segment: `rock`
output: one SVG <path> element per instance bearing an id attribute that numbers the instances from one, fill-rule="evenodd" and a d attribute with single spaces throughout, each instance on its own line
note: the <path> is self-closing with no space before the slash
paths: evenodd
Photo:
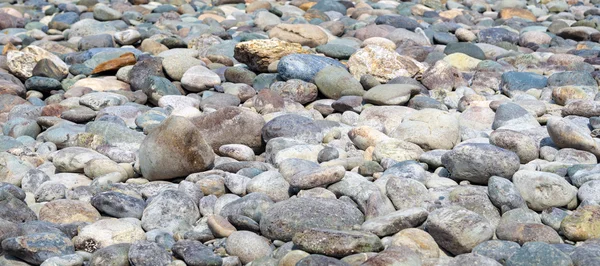
<path id="1" fill-rule="evenodd" d="M 313 254 L 305 257 L 298 261 L 295 265 L 300 266 L 322 265 L 341 266 L 348 266 L 349 264 L 331 257 L 326 256 L 317 254 Z"/>
<path id="2" fill-rule="evenodd" d="M 582 128 L 567 119 L 549 119 L 547 127 L 548 133 L 558 148 L 572 148 L 585 151 L 588 151 L 594 154 L 598 157 L 600 156 L 600 149 L 599 145 L 590 135 L 585 128 Z"/>
<path id="3" fill-rule="evenodd" d="M 47 59 L 53 62 L 57 68 L 57 72 L 62 74 L 62 76 L 66 76 L 68 73 L 68 67 L 60 58 L 53 54 L 37 46 L 31 45 L 19 51 L 10 51 L 7 55 L 7 63 L 10 70 L 15 76 L 25 79 L 32 76 L 32 72 L 35 67 L 39 61 L 43 59 Z"/>
<path id="4" fill-rule="evenodd" d="M 492 129 L 496 130 L 502 127 L 526 127 L 530 128 L 539 127 L 539 122 L 526 110 L 522 107 L 514 103 L 505 103 L 500 105 L 496 111 L 493 124 L 492 125 Z"/>
<path id="5" fill-rule="evenodd" d="M 495 130 L 490 136 L 490 143 L 501 148 L 512 151 L 518 155 L 521 163 L 525 164 L 538 158 L 539 156 L 539 152 L 538 148 L 534 139 L 522 133 L 516 131 L 508 130 Z"/>
<path id="6" fill-rule="evenodd" d="M 510 223 L 501 225 L 496 229 L 496 234 L 498 239 L 516 242 L 522 244 L 529 242 L 542 242 L 552 244 L 561 243 L 562 240 L 556 231 L 550 227 L 542 224 L 532 223 Z"/>
<path id="7" fill-rule="evenodd" d="M 368 74 L 373 76 L 380 82 L 385 83 L 394 78 L 399 76 L 412 77 L 421 71 L 419 65 L 412 60 L 393 51 L 380 46 L 371 45 L 364 48 L 360 49 L 349 58 L 348 65 L 350 72 L 357 80 L 360 80 L 361 76 Z"/>
<path id="8" fill-rule="evenodd" d="M 473 212 L 460 207 L 452 206 L 438 209 L 430 213 L 429 217 L 425 225 L 427 230 L 441 247 L 456 255 L 467 253 L 471 252 L 474 247 L 483 242 L 492 238 L 493 234 L 493 228 L 485 218 Z"/>
<path id="9" fill-rule="evenodd" d="M 266 123 L 262 129 L 262 137 L 265 142 L 278 137 L 284 137 L 299 140 L 308 143 L 320 143 L 323 137 L 321 130 L 314 120 L 301 116 L 293 114 L 286 114 L 275 118 Z"/>
<path id="10" fill-rule="evenodd" d="M 330 167 L 325 167 L 309 169 L 295 173 L 294 175 L 289 178 L 289 183 L 291 187 L 295 188 L 304 189 L 308 189 L 312 188 L 331 184 L 337 182 L 343 178 L 345 173 L 344 167 L 340 166 L 334 166 Z"/>
<path id="11" fill-rule="evenodd" d="M 11 222 L 16 223 L 20 223 L 30 221 L 37 220 L 37 216 L 32 210 L 28 208 L 27 204 L 7 191 L 0 190 L 0 212 L 2 219 Z"/>
<path id="12" fill-rule="evenodd" d="M 401 246 L 392 246 L 374 256 L 368 259 L 365 263 L 360 264 L 366 266 L 372 266 L 395 265 L 421 265 L 421 259 L 418 254 L 407 247 Z"/>
<path id="13" fill-rule="evenodd" d="M 308 82 L 313 82 L 318 72 L 328 66 L 334 66 L 346 69 L 345 66 L 338 61 L 327 57 L 309 54 L 291 54 L 282 57 L 277 65 L 277 69 L 279 77 L 284 80 L 299 79 Z"/>
<path id="14" fill-rule="evenodd" d="M 165 249 L 161 247 L 156 243 L 144 240 L 132 244 L 129 250 L 128 255 L 130 263 L 137 266 L 164 265 L 168 265 L 171 261 L 171 257 L 169 253 Z"/>
<path id="15" fill-rule="evenodd" d="M 532 21 L 537 21 L 537 19 L 535 15 L 530 11 L 525 9 L 515 8 L 503 8 L 499 13 L 500 18 L 505 19 L 509 19 L 517 17 L 519 18 L 526 19 Z"/>
<path id="16" fill-rule="evenodd" d="M 577 193 L 577 189 L 569 184 L 564 178 L 552 173 L 539 172 L 526 170 L 520 170 L 513 175 L 513 182 L 530 209 L 537 211 L 541 211 L 549 207 L 560 207 L 565 206 L 571 202 L 575 197 Z"/>
<path id="17" fill-rule="evenodd" d="M 171 116 L 164 121 L 144 139 L 139 152 L 140 167 L 144 177 L 150 180 L 162 180 L 185 176 L 195 172 L 200 172 L 206 170 L 213 164 L 214 158 L 214 152 L 204 139 L 201 132 L 189 121 L 183 117 Z"/>
<path id="18" fill-rule="evenodd" d="M 10 255 L 17 257 L 27 262 L 35 265 L 39 265 L 46 260 L 52 257 L 67 255 L 75 253 L 73 244 L 69 238 L 61 234 L 51 233 L 37 233 L 28 235 L 5 239 L 2 243 L 2 247 L 3 251 Z"/>
<path id="19" fill-rule="evenodd" d="M 182 192 L 174 190 L 165 190 L 152 199 L 144 210 L 141 220 L 143 229 L 147 231 L 155 229 L 164 229 L 172 232 L 176 232 L 180 231 L 185 232 L 191 229 L 200 216 L 199 209 L 193 200 L 186 194 Z"/>
<path id="20" fill-rule="evenodd" d="M 506 265 L 514 266 L 523 265 L 537 264 L 538 263 L 542 264 L 563 265 L 573 265 L 571 260 L 568 255 L 564 254 L 558 249 L 549 244 L 540 242 L 533 242 L 524 244 L 522 248 L 517 251 L 506 261 Z"/>
<path id="21" fill-rule="evenodd" d="M 77 200 L 59 199 L 46 203 L 39 211 L 39 220 L 60 224 L 66 224 L 78 222 L 94 222 L 100 219 L 100 213 L 89 203 Z"/>
<path id="22" fill-rule="evenodd" d="M 426 220 L 428 213 L 424 208 L 408 208 L 370 219 L 361 225 L 361 230 L 372 233 L 380 237 L 382 237 L 395 234 L 405 229 L 417 227 Z"/>
<path id="23" fill-rule="evenodd" d="M 379 105 L 403 105 L 407 103 L 412 96 L 417 94 L 420 92 L 420 88 L 418 86 L 407 84 L 385 84 L 376 86 L 368 90 L 363 96 L 366 102 L 367 102 Z"/>
<path id="24" fill-rule="evenodd" d="M 90 265 L 95 266 L 111 264 L 116 266 L 127 265 L 129 264 L 128 252 L 131 245 L 132 244 L 125 243 L 119 244 L 112 245 L 108 247 L 99 249 L 94 252 L 90 260 Z"/>
<path id="25" fill-rule="evenodd" d="M 104 219 L 82 227 L 77 236 L 73 238 L 74 243 L 78 250 L 83 250 L 90 253 L 100 249 L 108 248 L 114 245 L 129 244 L 146 239 L 145 233 L 139 225 L 123 219 L 118 219 L 110 218 L 108 219 Z"/>
<path id="26" fill-rule="evenodd" d="M 347 71 L 343 68 L 332 66 L 326 66 L 318 72 L 314 78 L 314 82 L 322 94 L 331 99 L 338 99 L 345 95 L 361 95 L 365 93 L 360 83 Z"/>
<path id="27" fill-rule="evenodd" d="M 233 200 L 230 202 L 225 204 L 220 212 L 215 209 L 217 213 L 224 217 L 229 217 L 233 215 L 240 215 L 248 217 L 257 222 L 261 220 L 265 213 L 274 203 L 266 194 L 255 192 L 244 196 L 244 197 Z"/>
<path id="28" fill-rule="evenodd" d="M 477 245 L 473 250 L 473 254 L 481 255 L 495 260 L 500 263 L 505 264 L 508 259 L 516 252 L 520 249 L 520 245 L 514 242 L 499 240 L 490 240 Z"/>
<path id="29" fill-rule="evenodd" d="M 261 72 L 267 72 L 269 65 L 287 55 L 294 54 L 307 54 L 310 52 L 303 48 L 298 43 L 294 43 L 281 40 L 263 39 L 258 39 L 236 44 L 234 52 L 234 58 L 240 62 L 246 64 L 251 70 Z"/>
<path id="30" fill-rule="evenodd" d="M 505 94 L 510 97 L 518 91 L 524 92 L 530 89 L 537 88 L 542 88 L 546 87 L 547 83 L 547 78 L 538 74 L 527 72 L 514 72 L 510 71 L 502 74 L 501 79 L 501 91 Z"/>
<path id="31" fill-rule="evenodd" d="M 327 43 L 328 39 L 327 34 L 320 28 L 316 26 L 308 24 L 278 24 L 269 31 L 269 38 L 276 38 L 285 41 L 293 43 L 298 43 L 305 46 L 314 47 Z"/>
<path id="32" fill-rule="evenodd" d="M 422 259 L 429 258 L 436 258 L 440 257 L 441 250 L 431 235 L 424 231 L 420 229 L 414 228 L 408 228 L 404 229 L 393 236 L 391 240 L 391 246 L 399 246 L 406 247 L 410 249 L 419 255 Z"/>
<path id="33" fill-rule="evenodd" d="M 455 117 L 444 111 L 433 109 L 424 109 L 409 114 L 405 116 L 403 122 L 389 134 L 389 136 L 411 142 L 420 146 L 423 150 L 444 149 L 452 149 L 460 140 L 458 123 Z M 435 120 L 431 120 L 430 117 L 439 117 Z"/>
<path id="34" fill-rule="evenodd" d="M 457 256 L 450 261 L 449 265 L 481 265 L 498 266 L 503 265 L 490 258 L 476 254 L 470 253 L 468 254 L 462 254 Z"/>
<path id="35" fill-rule="evenodd" d="M 563 220 L 560 227 L 561 230 L 568 239 L 574 241 L 584 241 L 589 239 L 593 239 L 597 238 L 600 233 L 597 229 L 597 218 L 599 214 L 600 207 L 596 205 L 589 205 L 587 206 L 580 207 L 571 214 L 566 216 Z"/>
<path id="36" fill-rule="evenodd" d="M 387 195 L 394 205 L 397 210 L 403 210 L 415 207 L 426 207 L 426 203 L 430 200 L 430 196 L 425 186 L 415 179 L 395 177 L 390 177 L 385 186 Z"/>
<path id="37" fill-rule="evenodd" d="M 423 74 L 423 78 L 422 82 L 424 86 L 431 90 L 440 90 L 451 91 L 455 89 L 465 85 L 464 80 L 460 71 L 449 63 L 443 60 L 439 60 Z"/>
<path id="38" fill-rule="evenodd" d="M 103 62 L 103 63 L 97 65 L 93 70 L 91 74 L 95 74 L 107 71 L 117 71 L 121 68 L 125 66 L 134 65 L 136 64 L 137 60 L 134 54 L 132 53 L 125 53 L 123 54 L 117 58 Z"/>
<path id="39" fill-rule="evenodd" d="M 59 80 L 63 80 L 67 76 L 68 72 L 65 72 L 63 68 L 50 59 L 45 58 L 38 61 L 32 70 L 32 76 L 45 77 L 54 79 Z"/>
<path id="40" fill-rule="evenodd" d="M 215 254 L 213 253 L 212 249 L 204 245 L 200 241 L 186 240 L 180 240 L 173 245 L 172 250 L 177 256 L 185 261 L 186 265 L 194 266 L 209 265 L 223 265 L 223 259 Z"/>
<path id="41" fill-rule="evenodd" d="M 308 229 L 304 231 L 296 233 L 293 238 L 293 243 L 303 250 L 312 253 L 317 253 L 334 257 L 342 257 L 353 254 L 363 252 L 376 252 L 384 249 L 380 239 L 375 235 L 370 233 L 351 231 L 342 231 L 327 229 Z"/>
<path id="42" fill-rule="evenodd" d="M 91 204 L 97 209 L 103 213 L 107 214 L 113 217 L 120 218 L 124 218 L 129 217 L 134 218 L 141 219 L 143 211 L 147 204 L 141 199 L 124 194 L 119 192 L 107 191 L 94 195 L 91 200 Z"/>
<path id="43" fill-rule="evenodd" d="M 282 81 L 276 81 L 268 88 L 272 91 L 278 94 L 285 100 L 289 100 L 303 104 L 308 104 L 316 99 L 319 91 L 315 84 L 306 82 L 302 80 L 296 79 L 291 79 L 284 82 Z"/>
<path id="44" fill-rule="evenodd" d="M 408 160 L 418 160 L 423 153 L 423 150 L 417 145 L 409 142 L 396 139 L 388 139 L 377 142 L 373 151 L 373 159 L 378 162 L 382 162 L 386 158 L 392 159 L 400 162 Z"/>
<path id="45" fill-rule="evenodd" d="M 481 48 L 480 48 L 476 45 L 471 43 L 461 42 L 459 43 L 451 43 L 447 44 L 444 50 L 444 54 L 451 55 L 449 54 L 457 53 L 461 53 L 480 60 L 485 60 L 486 58 L 485 54 Z"/>
<path id="46" fill-rule="evenodd" d="M 242 144 L 252 148 L 255 152 L 261 149 L 262 145 L 262 141 L 261 136 L 263 127 L 265 124 L 264 120 L 259 114 L 240 107 L 225 107 L 214 112 L 197 117 L 192 118 L 191 121 L 200 131 L 206 143 L 212 147 L 214 151 L 218 151 L 219 147 L 226 144 Z M 237 121 L 234 123 L 222 123 L 222 121 Z"/>
<path id="47" fill-rule="evenodd" d="M 226 249 L 228 254 L 239 257 L 242 263 L 246 264 L 259 258 L 269 255 L 272 251 L 269 241 L 265 238 L 254 233 L 249 231 L 238 231 L 232 233 L 227 239 L 227 247 Z"/>
<path id="48" fill-rule="evenodd" d="M 491 176 L 499 176 L 507 178 L 511 178 L 520 167 L 519 158 L 515 153 L 489 144 L 465 144 L 457 147 L 442 156 L 442 162 L 454 178 L 461 180 L 467 180 L 475 183 L 486 184 Z"/>
<path id="49" fill-rule="evenodd" d="M 104 21 L 117 20 L 121 18 L 122 16 L 121 12 L 118 11 L 107 6 L 103 4 L 96 4 L 93 10 L 93 14 L 94 18 L 100 21 Z"/>
<path id="50" fill-rule="evenodd" d="M 221 78 L 217 74 L 205 67 L 201 65 L 197 65 L 190 68 L 186 71 L 181 78 L 181 82 L 183 87 L 188 90 L 194 92 L 200 92 L 211 88 L 221 83 Z"/>
<path id="51" fill-rule="evenodd" d="M 508 179 L 496 176 L 493 176 L 489 178 L 487 185 L 489 197 L 493 204 L 501 210 L 501 212 L 505 212 L 514 209 L 527 207 L 525 201 L 520 194 L 512 182 Z"/>
<path id="52" fill-rule="evenodd" d="M 364 218 L 361 212 L 353 206 L 347 204 L 342 201 L 335 199 L 296 198 L 276 203 L 267 210 L 263 215 L 260 222 L 261 234 L 270 239 L 277 239 L 285 241 L 290 241 L 295 233 L 303 231 L 310 228 L 316 228 L 340 230 L 346 230 L 357 224 L 362 224 Z"/>

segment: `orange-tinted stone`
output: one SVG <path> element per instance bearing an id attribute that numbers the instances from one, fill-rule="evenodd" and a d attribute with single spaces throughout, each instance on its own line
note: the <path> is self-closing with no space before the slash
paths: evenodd
<path id="1" fill-rule="evenodd" d="M 116 71 L 120 69 L 122 67 L 130 65 L 134 65 L 136 63 L 136 59 L 134 54 L 132 53 L 125 53 L 119 57 L 102 63 L 97 66 L 96 67 L 93 71 L 92 74 L 101 73 L 101 72 L 110 71 Z"/>

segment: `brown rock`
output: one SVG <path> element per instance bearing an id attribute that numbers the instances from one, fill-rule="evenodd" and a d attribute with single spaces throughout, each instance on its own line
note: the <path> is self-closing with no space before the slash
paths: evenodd
<path id="1" fill-rule="evenodd" d="M 47 105 L 42 108 L 41 116 L 49 116 L 60 117 L 63 112 L 69 109 L 68 107 L 55 103 L 56 104 L 51 104 Z"/>
<path id="2" fill-rule="evenodd" d="M 58 224 L 66 224 L 78 222 L 88 222 L 92 223 L 100 219 L 100 213 L 89 203 L 77 200 L 60 199 L 52 201 L 46 204 L 40 209 L 39 216 L 40 220 Z"/>
<path id="3" fill-rule="evenodd" d="M 262 39 L 258 40 L 253 40 L 237 44 L 234 51 L 234 58 L 240 62 L 247 64 L 251 70 L 262 72 L 267 72 L 269 64 L 270 64 L 289 54 L 307 54 L 311 52 L 303 48 L 302 48 L 300 44 L 283 41 L 267 39 Z"/>
<path id="4" fill-rule="evenodd" d="M 505 8 L 501 10 L 499 14 L 500 18 L 505 19 L 509 19 L 515 17 L 517 17 L 530 20 L 532 21 L 536 21 L 537 19 L 535 15 L 530 11 L 525 9 L 513 8 Z"/>
<path id="5" fill-rule="evenodd" d="M 512 224 L 501 225 L 497 228 L 496 233 L 498 239 L 503 240 L 513 241 L 518 243 L 521 245 L 528 242 L 543 242 L 551 244 L 557 243 L 561 243 L 561 238 L 555 230 L 550 227 L 543 224 L 531 223 L 510 223 Z"/>
<path id="6" fill-rule="evenodd" d="M 319 45 L 326 44 L 328 40 L 327 34 L 317 26 L 308 24 L 279 24 L 269 31 L 269 38 L 276 38 L 287 41 L 300 44 L 304 46 L 315 47 Z"/>
<path id="7" fill-rule="evenodd" d="M 8 113 L 15 106 L 21 104 L 30 104 L 29 102 L 22 98 L 18 96 L 10 94 L 0 94 L 0 113 Z"/>
<path id="8" fill-rule="evenodd" d="M 191 119 L 192 123 L 198 127 L 207 143 L 217 152 L 220 146 L 227 144 L 243 144 L 248 146 L 256 152 L 262 150 L 262 128 L 265 122 L 262 116 L 249 110 L 239 107 L 226 107 L 202 116 L 196 117 Z"/>
<path id="9" fill-rule="evenodd" d="M 18 18 L 14 16 L 10 15 L 6 13 L 0 13 L 0 29 L 15 28 L 22 28 L 25 26 L 25 22 L 23 18 Z"/>
<path id="10" fill-rule="evenodd" d="M 213 234 L 215 236 L 219 238 L 227 237 L 237 230 L 236 229 L 226 218 L 219 215 L 212 215 L 208 217 L 207 223 L 209 228 Z"/>
<path id="11" fill-rule="evenodd" d="M 130 65 L 135 65 L 136 63 L 136 58 L 134 54 L 132 53 L 125 53 L 119 57 L 102 63 L 97 66 L 92 72 L 92 74 L 95 74 L 107 71 L 114 71 L 118 70 L 122 67 Z"/>
<path id="12" fill-rule="evenodd" d="M 141 172 L 146 179 L 151 180 L 166 180 L 189 175 L 189 174 L 206 170 L 214 163 L 214 153 L 205 141 L 200 131 L 190 122 L 185 118 L 178 116 L 170 116 L 155 129 L 146 136 L 139 149 L 139 159 Z"/>

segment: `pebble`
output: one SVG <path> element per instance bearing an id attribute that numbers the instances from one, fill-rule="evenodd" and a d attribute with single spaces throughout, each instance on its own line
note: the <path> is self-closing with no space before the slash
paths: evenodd
<path id="1" fill-rule="evenodd" d="M 0 8 L 0 212 L 0 238 L 3 242 L 1 265 L 333 265 L 592 265 L 598 261 L 597 225 L 600 146 L 600 108 L 598 90 L 597 1 L 457 1 L 423 0 L 408 2 L 380 1 L 262 1 L 220 0 L 207 3 L 131 1 L 38 1 L 24 5 L 9 1 Z"/>

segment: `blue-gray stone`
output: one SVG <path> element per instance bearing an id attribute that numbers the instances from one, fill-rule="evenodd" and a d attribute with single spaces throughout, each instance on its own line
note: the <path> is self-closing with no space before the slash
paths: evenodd
<path id="1" fill-rule="evenodd" d="M 566 266 L 571 266 L 573 263 L 570 257 L 551 245 L 543 242 L 527 242 L 507 260 L 506 265 L 509 266 L 520 266 L 543 265 Z"/>
<path id="2" fill-rule="evenodd" d="M 169 80 L 163 77 L 153 76 L 149 76 L 148 87 L 143 88 L 143 92 L 148 96 L 148 101 L 155 105 L 158 105 L 158 101 L 162 96 L 169 95 L 181 95 L 181 93 L 173 83 Z"/>
<path id="3" fill-rule="evenodd" d="M 219 266 L 223 264 L 222 258 L 215 254 L 212 249 L 206 246 L 199 241 L 189 240 L 182 240 L 174 244 L 171 249 L 176 256 L 184 260 L 187 265 L 194 266 Z"/>
<path id="4" fill-rule="evenodd" d="M 64 13 L 55 15 L 48 25 L 50 29 L 63 30 L 68 29 L 71 25 L 78 21 L 79 21 L 79 14 L 78 14 L 74 12 L 66 12 Z"/>
<path id="5" fill-rule="evenodd" d="M 279 62 L 277 67 L 279 75 L 283 80 L 296 79 L 300 79 L 309 82 L 313 82 L 315 75 L 321 70 L 327 66 L 336 66 L 344 68 L 346 67 L 338 61 L 334 59 L 326 57 L 307 54 L 292 54 L 283 57 Z"/>
<path id="6" fill-rule="evenodd" d="M 403 28 L 412 31 L 419 27 L 423 28 L 422 27 L 417 21 L 411 18 L 405 16 L 395 15 L 383 15 L 376 18 L 375 23 L 378 25 L 383 24 L 392 26 L 396 28 Z"/>
<path id="7" fill-rule="evenodd" d="M 548 86 L 566 86 L 570 85 L 577 86 L 598 86 L 598 84 L 594 78 L 591 73 L 579 71 L 566 71 L 564 72 L 558 72 L 551 75 L 548 79 Z"/>
<path id="8" fill-rule="evenodd" d="M 25 86 L 27 90 L 33 90 L 38 91 L 44 93 L 48 93 L 53 90 L 58 90 L 62 89 L 61 83 L 57 80 L 52 78 L 34 76 L 30 78 L 25 81 Z"/>
<path id="9" fill-rule="evenodd" d="M 597 242 L 597 240 L 591 240 L 594 242 L 590 243 L 586 242 L 582 245 L 578 247 L 574 248 L 574 249 L 570 255 L 572 260 L 575 265 L 600 265 L 600 243 Z"/>
<path id="10" fill-rule="evenodd" d="M 524 92 L 530 89 L 535 88 L 539 89 L 546 87 L 548 83 L 548 79 L 541 75 L 535 73 L 527 72 L 520 72 L 510 71 L 502 74 L 501 79 L 501 91 L 506 94 L 510 96 L 512 91 L 520 91 Z"/>
<path id="11" fill-rule="evenodd" d="M 317 52 L 325 54 L 326 56 L 338 59 L 348 59 L 351 55 L 357 51 L 357 49 L 346 45 L 338 44 L 323 44 L 325 45 L 320 45 L 316 47 Z"/>
<path id="12" fill-rule="evenodd" d="M 7 239 L 2 242 L 2 249 L 8 254 L 21 259 L 27 262 L 35 265 L 39 265 L 49 258 L 54 257 L 67 255 L 75 253 L 74 246 L 70 239 L 65 236 L 66 235 L 51 233 L 39 233 L 30 235 L 16 237 Z"/>
<path id="13" fill-rule="evenodd" d="M 508 30 L 503 28 L 487 28 L 489 29 L 484 29 L 479 32 L 478 36 L 479 42 L 483 43 L 496 44 L 502 42 L 506 42 L 514 44 L 517 44 L 519 40 L 519 34 Z"/>
<path id="14" fill-rule="evenodd" d="M 93 196 L 90 202 L 97 209 L 103 213 L 107 214 L 113 217 L 120 218 L 125 218 L 129 217 L 132 218 L 141 219 L 144 209 L 146 206 L 146 202 L 142 199 L 134 197 L 121 193 L 113 191 L 108 191 L 97 194 Z"/>
<path id="15" fill-rule="evenodd" d="M 99 34 L 95 35 L 91 35 L 85 36 L 79 41 L 78 46 L 79 50 L 87 50 L 93 48 L 114 47 L 115 43 L 112 35 L 110 34 Z"/>
<path id="16" fill-rule="evenodd" d="M 338 12 L 345 15 L 347 11 L 347 9 L 345 5 L 336 0 L 320 0 L 313 6 L 309 9 L 315 9 L 323 12 L 332 11 Z"/>
<path id="17" fill-rule="evenodd" d="M 458 41 L 457 37 L 450 33 L 446 32 L 434 32 L 433 37 L 433 39 L 435 43 L 444 44 L 444 45 L 454 43 L 458 43 Z"/>
<path id="18" fill-rule="evenodd" d="M 518 243 L 510 241 L 498 240 L 489 240 L 481 243 L 474 248 L 472 252 L 476 254 L 488 257 L 493 259 L 504 265 L 509 258 L 522 247 Z"/>
<path id="19" fill-rule="evenodd" d="M 459 43 L 451 43 L 447 44 L 444 50 L 445 55 L 449 55 L 455 53 L 462 53 L 481 60 L 485 60 L 486 58 L 485 54 L 481 48 L 480 48 L 476 45 L 472 43 L 461 42 Z"/>

